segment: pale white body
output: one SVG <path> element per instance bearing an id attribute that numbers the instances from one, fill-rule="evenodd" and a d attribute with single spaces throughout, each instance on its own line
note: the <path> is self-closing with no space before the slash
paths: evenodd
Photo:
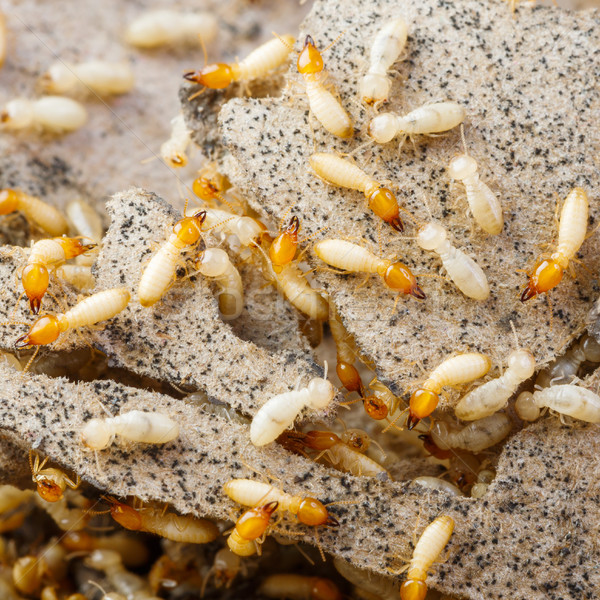
<path id="1" fill-rule="evenodd" d="M 181 113 L 173 118 L 171 122 L 172 128 L 171 135 L 169 139 L 161 145 L 160 154 L 165 163 L 172 168 L 177 168 L 186 166 L 188 162 L 188 158 L 186 152 L 188 147 L 191 142 L 191 131 L 187 126 L 183 114 Z"/>
<path id="2" fill-rule="evenodd" d="M 366 75 L 361 80 L 359 86 L 359 94 L 362 101 L 368 104 L 380 103 L 388 100 L 392 82 L 387 72 L 398 59 L 407 42 L 408 27 L 403 18 L 396 18 L 386 24 L 376 35 L 370 53 L 370 65 Z"/>
<path id="3" fill-rule="evenodd" d="M 130 298 L 130 294 L 128 290 L 124 288 L 116 288 L 97 293 L 81 301 L 71 309 L 62 315 L 57 315 L 62 330 L 77 328 L 95 324 L 113 317 L 125 309 L 129 302 Z M 64 329 L 61 326 L 66 325 Z"/>
<path id="4" fill-rule="evenodd" d="M 450 482 L 441 479 L 436 477 L 428 476 L 421 476 L 414 479 L 413 482 L 428 489 L 442 491 L 457 496 L 463 496 L 462 491 L 456 486 Z"/>
<path id="5" fill-rule="evenodd" d="M 541 409 L 537 405 L 531 392 L 525 391 L 520 393 L 514 405 L 515 411 L 522 421 L 532 422 L 538 419 L 541 413 Z"/>
<path id="6" fill-rule="evenodd" d="M 113 441 L 117 434 L 130 441 L 154 444 L 163 444 L 178 438 L 180 430 L 179 425 L 163 413 L 153 412 L 145 412 L 138 410 L 133 410 L 114 417 L 104 418 L 94 418 L 87 422 L 81 431 L 81 439 L 83 444 L 93 450 L 101 450 L 107 448 Z"/>
<path id="7" fill-rule="evenodd" d="M 429 223 L 420 229 L 417 235 L 417 243 L 423 249 L 435 252 L 439 256 L 448 275 L 463 294 L 476 300 L 486 300 L 490 293 L 489 285 L 486 275 L 476 262 L 461 250 L 452 245 L 448 238 L 447 229 L 436 223 Z"/>
<path id="8" fill-rule="evenodd" d="M 56 276 L 70 284 L 81 291 L 89 291 L 95 287 L 95 279 L 89 266 L 74 264 L 66 264 L 57 268 L 55 272 Z"/>
<path id="9" fill-rule="evenodd" d="M 458 418 L 465 421 L 472 421 L 489 416 L 505 407 L 509 399 L 514 393 L 522 382 L 533 376 L 535 369 L 535 358 L 528 350 L 518 349 L 509 356 L 507 370 L 499 377 L 476 388 L 463 397 L 455 407 L 455 413 Z"/>
<path id="10" fill-rule="evenodd" d="M 414 549 L 412 558 L 408 569 L 407 578 L 425 581 L 428 570 L 437 559 L 448 542 L 452 534 L 454 526 L 454 522 L 452 518 L 445 515 L 438 517 L 425 528 Z"/>
<path id="11" fill-rule="evenodd" d="M 131 66 L 126 63 L 114 63 L 97 60 L 78 64 L 72 64 L 61 62 L 54 63 L 42 77 L 41 83 L 45 93 L 54 94 L 92 93 L 102 96 L 126 94 L 134 88 L 134 75 Z"/>
<path id="12" fill-rule="evenodd" d="M 299 390 L 282 393 L 271 398 L 260 408 L 253 418 L 250 429 L 251 442 L 256 446 L 261 446 L 271 443 L 286 429 L 291 426 L 298 415 L 306 406 L 318 410 L 325 409 L 332 401 L 335 395 L 335 387 L 325 379 L 317 377 L 311 380 L 306 388 Z"/>
<path id="13" fill-rule="evenodd" d="M 485 375 L 489 370 L 491 366 L 491 361 L 487 356 L 477 353 L 466 353 L 457 355 L 447 359 L 434 369 L 422 386 L 422 388 L 439 393 L 444 386 L 452 386 L 473 381 Z"/>
<path id="14" fill-rule="evenodd" d="M 290 35 L 283 35 L 280 39 L 276 37 L 258 47 L 245 58 L 232 66 L 234 77 L 234 81 L 248 81 L 263 77 L 286 62 L 293 46 L 295 42 L 295 38 Z"/>
<path id="15" fill-rule="evenodd" d="M 588 422 L 595 423 L 600 423 L 600 397 L 590 390 L 574 385 L 557 385 L 533 392 L 533 401 L 538 408 L 548 407 L 552 410 L 564 415 Z"/>
<path id="16" fill-rule="evenodd" d="M 407 136 L 443 132 L 451 129 L 462 123 L 465 117 L 465 110 L 460 104 L 450 101 L 422 106 L 403 116 L 400 116 L 390 112 L 381 114 L 373 118 L 369 125 L 369 135 L 378 143 L 387 143 L 400 134 Z"/>
<path id="17" fill-rule="evenodd" d="M 339 441 L 322 453 L 331 464 L 335 468 L 340 471 L 351 474 L 358 477 L 377 477 L 384 474 L 389 481 L 393 481 L 391 474 L 382 466 L 374 460 L 362 453 L 356 450 L 343 441 Z"/>
<path id="18" fill-rule="evenodd" d="M 17 130 L 34 128 L 56 134 L 72 132 L 82 127 L 87 122 L 87 112 L 83 105 L 76 101 L 69 98 L 58 96 L 46 96 L 33 100 L 22 98 L 13 100 L 7 103 L 0 114 L 0 129 Z"/>
<path id="19" fill-rule="evenodd" d="M 568 262 L 575 256 L 585 239 L 587 229 L 589 209 L 587 194 L 582 188 L 574 188 L 568 195 L 564 203 L 561 211 L 558 232 L 558 241 L 556 250 L 550 257 L 555 260 L 564 268 L 568 267 Z"/>
<path id="20" fill-rule="evenodd" d="M 207 230 L 216 231 L 223 231 L 238 238 L 241 246 L 251 246 L 265 231 L 258 221 L 248 216 L 241 216 L 231 212 L 222 209 L 206 208 L 206 218 L 203 224 Z"/>
<path id="21" fill-rule="evenodd" d="M 481 451 L 498 443 L 510 433 L 512 426 L 510 418 L 505 413 L 497 413 L 490 416 L 472 422 L 465 426 L 454 426 L 446 422 L 437 420 L 431 430 L 431 437 L 438 448 L 445 450 L 452 448 L 459 448 L 476 453 Z"/>
<path id="22" fill-rule="evenodd" d="M 97 243 L 101 241 L 104 233 L 104 229 L 101 216 L 89 203 L 81 199 L 75 199 L 68 203 L 65 210 L 69 224 L 77 235 L 85 237 L 90 239 Z"/>
<path id="23" fill-rule="evenodd" d="M 54 236 L 60 236 L 67 233 L 68 229 L 68 223 L 62 214 L 54 207 L 36 197 L 27 194 L 17 190 L 13 190 L 10 192 L 15 194 L 17 201 L 17 206 L 15 210 L 22 212 L 26 217 L 30 221 L 43 230 Z M 0 192 L 0 202 L 2 199 L 2 195 L 9 193 L 6 189 Z"/>
<path id="24" fill-rule="evenodd" d="M 54 239 L 43 239 L 34 243 L 31 247 L 27 262 L 28 265 L 33 264 L 41 264 L 49 266 L 61 264 L 67 260 L 63 246 L 59 242 Z"/>
<path id="25" fill-rule="evenodd" d="M 186 543 L 201 544 L 208 543 L 215 540 L 219 536 L 219 531 L 216 525 L 210 520 L 195 517 L 191 515 L 180 515 L 173 513 L 165 513 L 163 509 L 151 508 L 139 508 L 139 513 L 141 517 L 143 530 L 160 536 L 175 542 Z"/>
<path id="26" fill-rule="evenodd" d="M 322 83 L 322 77 L 323 73 L 315 74 L 304 74 L 306 92 L 311 112 L 315 117 L 328 132 L 342 138 L 347 138 L 351 136 L 353 132 L 353 127 L 350 117 L 341 105 L 339 101 Z"/>
<path id="27" fill-rule="evenodd" d="M 380 258 L 365 248 L 347 241 L 339 239 L 326 239 L 318 242 L 314 245 L 313 250 L 316 256 L 331 266 L 340 269 L 352 272 L 376 273 L 382 276 L 391 264 L 389 260 Z"/>
<path id="28" fill-rule="evenodd" d="M 334 154 L 326 153 L 315 153 L 309 159 L 310 165 L 317 175 L 326 181 L 337 186 L 357 190 L 368 196 L 379 188 L 380 184 L 361 169 L 353 163 Z"/>
<path id="29" fill-rule="evenodd" d="M 342 361 L 349 364 L 353 364 L 357 356 L 357 350 L 354 338 L 346 329 L 342 322 L 337 309 L 334 304 L 330 304 L 330 309 L 329 322 L 330 330 L 336 346 L 337 360 Z"/>
<path id="30" fill-rule="evenodd" d="M 472 214 L 475 220 L 483 230 L 492 235 L 497 235 L 502 231 L 503 223 L 502 207 L 497 197 L 486 184 L 479 179 L 477 161 L 465 153 L 454 158 L 450 163 L 448 169 L 450 177 L 460 181 L 464 184 L 468 203 Z"/>
<path id="31" fill-rule="evenodd" d="M 255 480 L 241 479 L 234 479 L 229 481 L 223 486 L 223 490 L 230 499 L 239 504 L 250 507 L 262 506 L 275 501 L 279 502 L 277 510 L 283 512 L 289 511 L 293 515 L 297 514 L 301 503 L 305 497 L 298 495 L 294 496 L 269 484 Z"/>
<path id="32" fill-rule="evenodd" d="M 223 319 L 228 320 L 237 318 L 241 313 L 244 307 L 244 302 L 243 283 L 238 270 L 231 262 L 226 252 L 217 248 L 211 248 L 204 250 L 200 258 L 195 264 L 198 271 L 202 274 L 214 280 L 219 290 L 218 295 L 219 308 Z"/>
<path id="33" fill-rule="evenodd" d="M 180 12 L 173 10 L 154 10 L 141 15 L 129 25 L 125 34 L 126 41 L 131 45 L 142 48 L 154 48 L 166 45 L 177 44 L 200 44 L 202 39 L 205 44 L 210 42 L 216 37 L 218 30 L 218 24 L 215 16 L 208 13 L 200 13 Z"/>

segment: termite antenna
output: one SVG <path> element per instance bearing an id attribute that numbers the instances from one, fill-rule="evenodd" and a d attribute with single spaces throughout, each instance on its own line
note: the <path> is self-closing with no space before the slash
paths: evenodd
<path id="1" fill-rule="evenodd" d="M 324 53 L 327 51 L 337 43 L 346 32 L 346 30 L 344 30 L 321 52 Z"/>
<path id="2" fill-rule="evenodd" d="M 510 319 L 510 324 L 514 337 L 515 341 L 515 345 L 516 349 L 519 349 L 519 342 L 517 332 L 513 321 L 511 320 Z"/>
<path id="3" fill-rule="evenodd" d="M 466 141 L 464 131 L 464 125 L 465 124 L 461 123 L 460 128 L 460 133 L 464 151 L 465 155 L 468 155 Z"/>
<path id="4" fill-rule="evenodd" d="M 323 379 L 327 379 L 328 369 L 328 363 L 325 359 L 324 364 L 324 375 Z"/>
<path id="5" fill-rule="evenodd" d="M 270 32 L 283 44 L 288 48 L 290 52 L 295 52 L 294 48 L 285 40 L 278 34 L 274 31 Z"/>

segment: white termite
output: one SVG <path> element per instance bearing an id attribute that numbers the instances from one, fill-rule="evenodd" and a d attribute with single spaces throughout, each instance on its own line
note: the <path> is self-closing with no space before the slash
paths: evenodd
<path id="1" fill-rule="evenodd" d="M 428 489 L 442 491 L 457 496 L 463 496 L 462 491 L 452 483 L 436 477 L 428 476 L 421 476 L 412 480 L 412 482 Z"/>
<path id="2" fill-rule="evenodd" d="M 570 384 L 566 385 L 557 385 L 540 390 L 534 391 L 532 401 L 539 408 L 546 407 L 562 415 L 566 415 L 584 421 L 594 423 L 600 423 L 600 397 L 595 393 L 588 389 L 575 385 Z"/>
<path id="3" fill-rule="evenodd" d="M 535 359 L 531 352 L 525 349 L 519 349 L 510 354 L 508 361 L 508 368 L 501 376 L 486 383 L 476 388 L 463 397 L 455 407 L 455 413 L 458 418 L 465 421 L 472 421 L 489 416 L 505 407 L 509 399 L 515 392 L 521 383 L 533 376 L 536 364 Z"/>
<path id="4" fill-rule="evenodd" d="M 19 98 L 8 102 L 0 113 L 0 130 L 12 130 L 35 129 L 56 134 L 72 132 L 82 127 L 87 122 L 87 112 L 83 105 L 72 99 L 59 96 L 44 96 L 38 99 L 32 100 L 24 98 Z"/>
<path id="5" fill-rule="evenodd" d="M 191 132 L 186 123 L 182 112 L 172 119 L 171 124 L 172 128 L 170 138 L 161 145 L 160 154 L 165 163 L 172 168 L 177 168 L 186 166 L 188 162 L 188 157 L 186 153 L 187 149 L 191 142 Z"/>
<path id="6" fill-rule="evenodd" d="M 55 272 L 56 276 L 62 280 L 67 282 L 80 291 L 91 291 L 95 286 L 96 282 L 91 270 L 91 266 L 72 264 L 67 264 L 57 268 Z"/>
<path id="7" fill-rule="evenodd" d="M 87 447 L 93 450 L 101 450 L 111 446 L 116 434 L 130 441 L 154 444 L 163 444 L 178 438 L 180 430 L 179 425 L 166 415 L 158 412 L 145 412 L 138 410 L 132 410 L 113 417 L 92 419 L 86 423 L 81 431 L 81 441 Z"/>
<path id="8" fill-rule="evenodd" d="M 99 213 L 95 210 L 91 204 L 80 198 L 69 201 L 65 209 L 66 216 L 70 226 L 75 234 L 92 240 L 98 244 L 101 240 L 104 233 L 102 218 Z"/>
<path id="9" fill-rule="evenodd" d="M 266 230 L 263 225 L 256 220 L 248 216 L 242 216 L 225 210 L 212 208 L 205 208 L 206 214 L 205 227 L 212 232 L 219 231 L 225 232 L 238 238 L 241 245 L 246 247 L 255 245 L 254 244 Z"/>
<path id="10" fill-rule="evenodd" d="M 370 65 L 366 75 L 361 80 L 359 86 L 359 95 L 364 103 L 371 105 L 387 101 L 389 97 L 392 81 L 387 72 L 398 59 L 407 42 L 408 27 L 404 19 L 399 17 L 387 23 L 375 36 L 370 54 Z"/>
<path id="11" fill-rule="evenodd" d="M 320 410 L 327 408 L 335 396 L 336 391 L 333 385 L 325 378 L 318 377 L 311 380 L 306 388 L 287 392 L 271 397 L 255 414 L 250 427 L 250 435 L 252 443 L 256 446 L 262 446 L 272 442 L 286 429 L 291 426 L 298 415 L 305 407 Z"/>
<path id="12" fill-rule="evenodd" d="M 461 250 L 452 245 L 448 238 L 448 232 L 444 227 L 437 223 L 432 222 L 425 225 L 417 233 L 417 243 L 422 249 L 435 252 L 439 256 L 448 275 L 462 293 L 476 300 L 486 300 L 490 293 L 489 285 L 486 275 L 476 262 Z"/>
<path id="13" fill-rule="evenodd" d="M 369 128 L 369 135 L 378 143 L 383 144 L 388 142 L 401 133 L 405 137 L 420 134 L 426 134 L 443 132 L 451 129 L 463 122 L 466 113 L 464 107 L 455 102 L 448 101 L 423 106 L 403 116 L 391 112 L 379 114 L 370 121 Z"/>
<path id="14" fill-rule="evenodd" d="M 57 62 L 51 65 L 47 72 L 41 76 L 41 85 L 45 93 L 53 94 L 67 94 L 90 93 L 102 96 L 125 94 L 132 90 L 134 85 L 134 75 L 131 66 L 126 63 L 115 63 L 98 60 L 75 64 Z"/>
<path id="15" fill-rule="evenodd" d="M 228 320 L 237 318 L 241 313 L 244 307 L 244 300 L 243 283 L 238 270 L 231 262 L 227 253 L 223 250 L 216 248 L 208 248 L 202 252 L 199 258 L 195 263 L 195 267 L 201 274 L 214 280 L 218 288 L 218 298 L 219 308 L 223 319 Z"/>
<path id="16" fill-rule="evenodd" d="M 430 434 L 437 447 L 443 450 L 458 448 L 472 452 L 477 453 L 498 443 L 510 433 L 512 426 L 510 418 L 505 413 L 498 413 L 472 422 L 465 426 L 455 426 L 444 421 L 437 420 L 432 427 Z"/>
<path id="17" fill-rule="evenodd" d="M 142 48 L 154 48 L 167 45 L 184 44 L 208 44 L 216 37 L 218 30 L 218 25 L 216 17 L 209 13 L 199 13 L 181 12 L 165 9 L 147 12 L 139 17 L 130 24 L 125 33 L 125 39 L 131 45 Z"/>
<path id="18" fill-rule="evenodd" d="M 18 211 L 22 212 L 28 220 L 35 224 L 36 226 L 54 236 L 59 236 L 67 233 L 68 229 L 68 225 L 67 221 L 61 213 L 54 207 L 34 196 L 28 194 L 19 190 L 9 189 L 0 190 L 0 215 L 3 215 Z"/>

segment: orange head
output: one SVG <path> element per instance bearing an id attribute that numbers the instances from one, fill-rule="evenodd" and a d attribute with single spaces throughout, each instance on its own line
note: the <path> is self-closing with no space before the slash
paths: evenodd
<path id="1" fill-rule="evenodd" d="M 37 482 L 37 489 L 38 493 L 42 499 L 48 502 L 56 502 L 63 498 L 63 493 L 64 489 L 59 485 L 50 479 L 38 477 Z"/>
<path id="2" fill-rule="evenodd" d="M 298 233 L 300 226 L 299 220 L 297 216 L 293 216 L 288 225 L 275 239 L 272 243 L 269 249 L 269 256 L 274 267 L 281 267 L 292 261 L 295 255 L 298 244 Z"/>
<path id="3" fill-rule="evenodd" d="M 354 365 L 348 363 L 340 360 L 337 361 L 336 372 L 344 388 L 351 392 L 356 391 L 362 396 L 364 396 L 364 387 L 362 381 L 358 372 Z"/>
<path id="4" fill-rule="evenodd" d="M 311 577 L 310 580 L 311 585 L 310 596 L 310 600 L 342 600 L 343 597 L 339 589 L 334 582 L 326 578 L 320 577 Z"/>
<path id="5" fill-rule="evenodd" d="M 65 254 L 65 259 L 71 259 L 97 247 L 96 243 L 83 244 L 83 240 L 87 238 L 76 237 L 78 238 L 58 237 L 53 240 L 60 244 Z"/>
<path id="6" fill-rule="evenodd" d="M 271 516 L 277 509 L 279 504 L 277 500 L 260 507 L 256 507 L 245 512 L 238 520 L 235 527 L 240 537 L 246 540 L 254 540 L 261 537 L 267 529 Z"/>
<path id="7" fill-rule="evenodd" d="M 423 434 L 418 436 L 423 442 L 423 446 L 426 452 L 438 459 L 442 460 L 450 458 L 453 454 L 452 450 L 443 450 L 438 447 L 433 440 L 432 436 L 429 434 Z"/>
<path id="8" fill-rule="evenodd" d="M 198 71 L 189 71 L 184 74 L 184 78 L 189 81 L 206 87 L 212 89 L 223 89 L 229 86 L 234 81 L 234 75 L 231 66 L 225 63 L 216 63 L 207 65 Z"/>
<path id="9" fill-rule="evenodd" d="M 49 284 L 49 274 L 47 268 L 43 265 L 39 263 L 32 263 L 24 267 L 22 274 L 22 281 L 25 292 L 30 302 L 30 306 L 33 313 L 38 315 L 42 299 L 46 292 Z"/>
<path id="10" fill-rule="evenodd" d="M 310 497 L 306 497 L 300 502 L 297 514 L 298 520 L 302 523 L 309 526 L 319 526 L 338 527 L 339 523 L 335 518 L 329 515 L 325 506 L 318 500 Z"/>
<path id="11" fill-rule="evenodd" d="M 421 419 L 430 415 L 435 409 L 439 401 L 439 396 L 437 393 L 427 389 L 420 388 L 411 394 L 409 414 L 407 421 L 407 426 L 409 430 L 412 430 Z"/>
<path id="12" fill-rule="evenodd" d="M 375 190 L 368 198 L 369 206 L 373 212 L 396 230 L 400 232 L 404 231 L 404 226 L 399 214 L 399 207 L 395 195 L 387 188 L 382 187 Z"/>
<path id="13" fill-rule="evenodd" d="M 332 432 L 314 430 L 305 433 L 303 442 L 304 446 L 320 451 L 326 450 L 330 448 L 341 441 L 338 435 Z"/>
<path id="14" fill-rule="evenodd" d="M 18 193 L 11 189 L 5 189 L 0 191 L 0 215 L 8 214 L 17 210 L 19 202 L 18 201 Z"/>
<path id="15" fill-rule="evenodd" d="M 142 518 L 140 512 L 128 505 L 120 502 L 113 498 L 104 498 L 111 503 L 110 511 L 112 518 L 124 528 L 130 530 L 138 531 L 142 529 Z"/>
<path id="16" fill-rule="evenodd" d="M 323 71 L 324 67 L 324 63 L 321 55 L 315 45 L 313 38 L 309 35 L 307 35 L 305 41 L 303 49 L 300 53 L 297 60 L 297 66 L 299 73 L 303 75 L 308 74 L 314 74 Z"/>
<path id="17" fill-rule="evenodd" d="M 177 236 L 178 240 L 184 244 L 190 246 L 196 244 L 200 238 L 201 234 L 201 228 L 207 216 L 206 211 L 200 211 L 189 217 L 185 217 L 176 223 L 173 229 L 173 233 Z"/>
<path id="18" fill-rule="evenodd" d="M 524 302 L 541 293 L 547 292 L 559 284 L 563 275 L 564 269 L 555 259 L 544 259 L 535 266 L 529 278 L 529 281 L 521 296 L 521 301 Z"/>
<path id="19" fill-rule="evenodd" d="M 194 180 L 192 188 L 195 195 L 204 201 L 209 202 L 219 197 L 220 191 L 219 187 L 210 178 L 203 176 L 199 176 Z"/>
<path id="20" fill-rule="evenodd" d="M 368 396 L 363 399 L 363 406 L 366 413 L 369 417 L 375 420 L 381 420 L 387 417 L 388 413 L 388 408 L 386 404 L 381 400 L 374 396 Z"/>
<path id="21" fill-rule="evenodd" d="M 17 339 L 14 346 L 19 349 L 25 348 L 29 346 L 45 345 L 54 342 L 58 337 L 61 332 L 60 324 L 58 318 L 54 315 L 44 315 L 36 320 L 27 334 Z"/>
<path id="22" fill-rule="evenodd" d="M 400 589 L 400 596 L 401 600 L 425 600 L 427 593 L 427 584 L 423 581 L 412 579 L 407 579 L 402 585 Z"/>
<path id="23" fill-rule="evenodd" d="M 426 295 L 418 285 L 415 277 L 407 266 L 402 263 L 397 262 L 390 265 L 385 272 L 383 276 L 385 283 L 393 290 L 412 295 L 414 297 L 422 300 L 426 299 Z"/>
<path id="24" fill-rule="evenodd" d="M 78 551 L 92 551 L 95 547 L 96 539 L 94 538 L 84 531 L 68 531 L 61 536 L 60 542 L 62 546 L 71 552 Z"/>

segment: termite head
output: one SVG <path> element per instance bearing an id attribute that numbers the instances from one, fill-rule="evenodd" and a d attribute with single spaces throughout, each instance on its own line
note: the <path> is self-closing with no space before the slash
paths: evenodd
<path id="1" fill-rule="evenodd" d="M 426 295 L 418 285 L 415 277 L 407 266 L 402 263 L 397 262 L 392 264 L 388 267 L 383 275 L 385 283 L 393 290 L 412 295 L 414 297 L 422 300 L 426 299 Z"/>
<path id="2" fill-rule="evenodd" d="M 298 232 L 300 227 L 300 223 L 297 216 L 293 216 L 287 226 L 275 239 L 272 243 L 269 249 L 269 256 L 274 267 L 281 267 L 292 261 L 295 255 L 298 243 Z"/>
<path id="3" fill-rule="evenodd" d="M 186 72 L 183 77 L 189 81 L 211 89 L 223 89 L 229 86 L 233 81 L 233 72 L 230 66 L 225 63 L 216 63 L 207 65 L 200 70 Z"/>
<path id="4" fill-rule="evenodd" d="M 472 176 L 477 172 L 478 168 L 476 160 L 472 157 L 466 154 L 461 154 L 452 159 L 448 167 L 449 176 L 453 179 L 462 181 Z"/>
<path id="5" fill-rule="evenodd" d="M 357 370 L 353 365 L 343 361 L 338 360 L 336 368 L 336 372 L 344 388 L 350 392 L 357 392 L 362 396 L 364 396 L 364 387 L 360 376 Z"/>
<path id="6" fill-rule="evenodd" d="M 310 406 L 315 409 L 325 409 L 331 402 L 335 395 L 335 387 L 327 380 L 319 377 L 311 380 L 308 385 L 308 388 L 310 396 Z"/>
<path id="7" fill-rule="evenodd" d="M 368 396 L 363 399 L 363 406 L 365 411 L 368 416 L 374 420 L 381 420 L 387 417 L 389 411 L 387 405 L 380 399 L 375 396 Z"/>
<path id="8" fill-rule="evenodd" d="M 309 448 L 320 451 L 326 450 L 340 442 L 340 438 L 333 432 L 313 430 L 304 434 L 302 444 Z"/>
<path id="9" fill-rule="evenodd" d="M 439 401 L 439 395 L 431 390 L 420 388 L 411 394 L 409 415 L 407 421 L 407 426 L 409 430 L 412 430 L 420 420 L 430 415 L 435 409 Z"/>
<path id="10" fill-rule="evenodd" d="M 383 144 L 392 140 L 395 136 L 397 132 L 397 117 L 392 113 L 381 113 L 372 119 L 369 124 L 368 130 L 368 134 L 376 143 Z"/>
<path id="11" fill-rule="evenodd" d="M 552 259 L 545 259 L 537 263 L 531 274 L 527 285 L 521 296 L 521 302 L 524 302 L 539 294 L 546 292 L 558 285 L 562 278 L 564 270 L 563 266 L 556 260 Z"/>
<path id="12" fill-rule="evenodd" d="M 17 210 L 18 206 L 18 193 L 11 189 L 5 189 L 0 192 L 0 215 L 8 214 Z"/>
<path id="13" fill-rule="evenodd" d="M 401 600 L 425 600 L 427 593 L 427 586 L 424 580 L 423 581 L 415 579 L 407 579 L 402 585 L 400 589 L 400 596 Z"/>
<path id="14" fill-rule="evenodd" d="M 139 511 L 128 505 L 120 502 L 114 498 L 106 496 L 102 498 L 111 504 L 110 509 L 111 517 L 125 529 L 136 531 L 142 529 L 142 519 Z"/>
<path id="15" fill-rule="evenodd" d="M 262 536 L 266 529 L 272 515 L 277 509 L 279 504 L 278 501 L 273 501 L 261 507 L 256 507 L 243 513 L 236 523 L 235 528 L 240 537 L 246 540 L 254 540 Z"/>
<path id="16" fill-rule="evenodd" d="M 370 438 L 365 431 L 358 429 L 348 429 L 341 436 L 342 441 L 355 450 L 361 453 L 367 452 L 371 442 Z"/>
<path id="17" fill-rule="evenodd" d="M 112 440 L 112 431 L 105 419 L 93 418 L 85 424 L 80 435 L 82 443 L 91 450 L 101 450 L 109 446 Z"/>
<path id="18" fill-rule="evenodd" d="M 37 476 L 34 480 L 37 485 L 37 491 L 42 499 L 48 502 L 57 502 L 63 498 L 64 487 L 61 486 L 50 478 L 43 476 Z"/>
<path id="19" fill-rule="evenodd" d="M 318 500 L 310 497 L 306 497 L 299 504 L 297 515 L 299 521 L 304 524 L 310 526 L 339 527 L 339 522 L 329 514 L 325 506 Z"/>
<path id="20" fill-rule="evenodd" d="M 46 292 L 49 284 L 49 274 L 47 268 L 43 265 L 39 263 L 33 263 L 25 266 L 22 273 L 22 281 L 25 292 L 30 302 L 31 311 L 35 314 L 39 313 L 42 299 Z"/>
<path id="21" fill-rule="evenodd" d="M 515 372 L 518 377 L 523 380 L 527 379 L 533 375 L 535 371 L 536 363 L 535 358 L 529 350 L 519 349 L 511 353 L 508 360 L 508 367 Z"/>
<path id="22" fill-rule="evenodd" d="M 432 251 L 440 247 L 447 239 L 447 230 L 442 226 L 436 223 L 429 223 L 419 229 L 417 236 L 417 243 L 422 249 Z"/>
<path id="23" fill-rule="evenodd" d="M 58 317 L 54 315 L 44 315 L 36 320 L 27 334 L 17 339 L 15 343 L 15 348 L 22 349 L 31 346 L 45 345 L 54 342 L 62 331 Z"/>
<path id="24" fill-rule="evenodd" d="M 195 195 L 204 201 L 207 202 L 211 201 L 218 197 L 220 191 L 216 184 L 209 178 L 204 176 L 199 176 L 194 180 L 192 188 Z"/>
<path id="25" fill-rule="evenodd" d="M 189 217 L 185 217 L 176 223 L 173 229 L 173 233 L 176 235 L 180 242 L 186 245 L 193 245 L 197 243 L 201 235 L 201 228 L 207 216 L 206 211 L 200 211 Z"/>
<path id="26" fill-rule="evenodd" d="M 314 74 L 323 71 L 324 63 L 321 54 L 316 47 L 313 39 L 310 35 L 306 35 L 305 41 L 303 49 L 300 53 L 297 60 L 297 67 L 300 74 Z"/>
<path id="27" fill-rule="evenodd" d="M 369 206 L 373 212 L 396 230 L 400 232 L 404 232 L 404 226 L 399 214 L 399 207 L 395 196 L 388 188 L 381 187 L 369 196 L 368 201 Z"/>
<path id="28" fill-rule="evenodd" d="M 363 102 L 369 105 L 384 101 L 389 97 L 391 86 L 391 79 L 384 75 L 373 73 L 369 73 L 364 76 L 360 83 L 359 92 Z"/>
<path id="29" fill-rule="evenodd" d="M 55 241 L 60 244 L 65 254 L 65 259 L 70 259 L 79 256 L 84 253 L 97 247 L 97 244 L 88 238 L 79 237 L 75 238 L 62 237 L 60 238 L 55 238 Z M 88 240 L 91 243 L 83 243 Z"/>

